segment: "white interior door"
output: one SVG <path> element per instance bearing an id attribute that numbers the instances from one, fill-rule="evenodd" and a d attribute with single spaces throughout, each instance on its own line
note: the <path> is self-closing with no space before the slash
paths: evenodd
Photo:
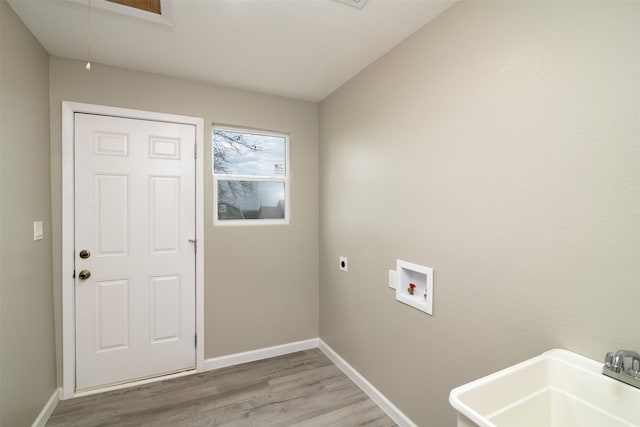
<path id="1" fill-rule="evenodd" d="M 195 342 L 196 321 L 195 310 L 195 127 L 191 125 L 76 113 L 74 135 L 75 155 L 75 274 L 76 378 L 76 390 L 81 391 L 195 368 L 196 357 Z"/>

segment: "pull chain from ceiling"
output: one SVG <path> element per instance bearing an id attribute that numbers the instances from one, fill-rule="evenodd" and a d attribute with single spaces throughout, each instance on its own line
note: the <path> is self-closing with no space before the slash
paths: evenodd
<path id="1" fill-rule="evenodd" d="M 87 62 L 85 67 L 86 71 L 91 69 L 91 45 L 92 33 L 91 10 L 91 0 L 88 0 L 88 25 L 87 27 L 88 33 L 87 52 Z"/>

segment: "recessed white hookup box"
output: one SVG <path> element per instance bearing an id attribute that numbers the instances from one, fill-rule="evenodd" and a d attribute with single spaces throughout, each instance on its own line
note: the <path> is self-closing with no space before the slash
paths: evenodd
<path id="1" fill-rule="evenodd" d="M 411 306 L 430 315 L 433 315 L 433 269 L 431 268 L 415 264 L 400 260 L 396 260 L 396 300 Z"/>

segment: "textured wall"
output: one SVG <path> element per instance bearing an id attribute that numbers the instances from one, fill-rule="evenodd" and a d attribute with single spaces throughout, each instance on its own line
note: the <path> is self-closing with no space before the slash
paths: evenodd
<path id="1" fill-rule="evenodd" d="M 0 426 L 30 426 L 56 388 L 55 354 L 53 321 L 51 211 L 48 90 L 48 55 L 4 0 L 0 0 L 1 19 L 0 32 L 1 67 L 0 76 L 0 203 L 1 209 L 0 232 L 0 347 Z M 34 241 L 32 222 L 39 220 L 44 224 L 44 240 Z"/>
<path id="2" fill-rule="evenodd" d="M 52 177 L 55 248 L 60 248 L 61 176 L 61 104 L 63 100 L 203 117 L 205 121 L 205 184 L 205 358 L 224 355 L 316 337 L 318 333 L 318 154 L 317 104 L 188 81 L 93 64 L 91 71 L 87 72 L 81 62 L 51 57 L 50 71 L 52 125 Z M 291 140 L 291 226 L 234 227 L 212 227 L 211 122 L 274 130 L 289 133 Z M 59 251 L 55 251 L 54 264 L 55 294 L 56 304 L 60 304 L 60 266 Z M 56 320 L 60 321 L 59 305 Z"/>
<path id="3" fill-rule="evenodd" d="M 600 360 L 608 350 L 640 347 L 640 139 L 640 2 L 476 2 L 460 2 L 391 51 L 320 104 L 321 185 L 320 336 L 420 426 L 444 426 L 456 423 L 448 398 L 449 389 L 557 346 Z M 434 313 L 432 317 L 395 301 L 393 291 L 387 287 L 387 269 L 394 269 L 397 258 L 435 268 Z M 338 271 L 338 256 L 349 257 L 349 273 Z"/>

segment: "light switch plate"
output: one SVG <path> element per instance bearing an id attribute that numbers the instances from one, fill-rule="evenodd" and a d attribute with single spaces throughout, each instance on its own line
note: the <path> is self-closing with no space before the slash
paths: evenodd
<path id="1" fill-rule="evenodd" d="M 396 289 L 396 271 L 394 270 L 388 270 L 388 284 L 390 288 L 395 289 Z"/>
<path id="2" fill-rule="evenodd" d="M 34 241 L 41 240 L 44 238 L 43 229 L 43 222 L 41 221 L 34 221 L 33 224 L 33 239 Z"/>

